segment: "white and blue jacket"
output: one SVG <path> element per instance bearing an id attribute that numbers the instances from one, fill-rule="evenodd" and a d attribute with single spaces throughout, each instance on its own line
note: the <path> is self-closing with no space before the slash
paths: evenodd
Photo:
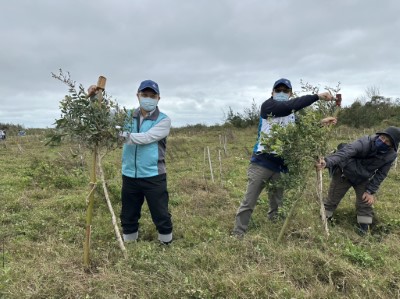
<path id="1" fill-rule="evenodd" d="M 171 121 L 169 117 L 163 113 L 161 113 L 158 108 L 151 112 L 145 117 L 143 117 L 139 108 L 132 112 L 128 113 L 127 121 L 124 130 L 130 133 L 126 142 L 123 147 L 122 162 L 122 175 L 133 178 L 146 178 L 155 176 L 166 173 L 165 159 L 166 149 L 166 139 L 169 133 L 171 125 Z"/>
<path id="2" fill-rule="evenodd" d="M 261 132 L 270 135 L 270 131 L 273 124 L 278 124 L 282 126 L 286 126 L 291 123 L 295 122 L 295 116 L 294 112 L 311 105 L 319 99 L 318 95 L 307 95 L 300 97 L 285 101 L 277 101 L 272 98 L 269 99 L 264 102 L 261 107 L 257 139 L 256 143 L 253 149 L 253 153 L 250 161 L 267 168 L 275 172 L 287 172 L 288 170 L 282 158 L 278 156 L 273 152 L 267 152 L 262 144 L 260 144 L 261 136 Z"/>

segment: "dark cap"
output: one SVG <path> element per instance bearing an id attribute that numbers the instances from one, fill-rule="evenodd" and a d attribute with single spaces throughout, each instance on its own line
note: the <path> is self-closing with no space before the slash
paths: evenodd
<path id="1" fill-rule="evenodd" d="M 138 92 L 139 92 L 147 88 L 149 88 L 153 90 L 156 94 L 160 94 L 158 84 L 155 82 L 151 80 L 146 80 L 142 82 L 141 81 L 140 87 L 139 85 Z"/>
<path id="2" fill-rule="evenodd" d="M 398 148 L 398 145 L 400 141 L 400 128 L 395 127 L 391 126 L 392 127 L 389 127 L 383 131 L 378 132 L 375 134 L 384 134 L 389 136 L 391 140 L 395 151 L 397 152 Z"/>
<path id="3" fill-rule="evenodd" d="M 275 87 L 281 84 L 282 84 L 289 88 L 289 89 L 293 89 L 292 88 L 291 82 L 288 79 L 282 78 L 278 80 L 274 83 L 273 88 L 274 90 L 275 88 Z"/>

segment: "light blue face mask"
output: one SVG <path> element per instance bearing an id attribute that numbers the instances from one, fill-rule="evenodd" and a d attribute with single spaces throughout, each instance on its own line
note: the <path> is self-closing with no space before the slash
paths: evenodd
<path id="1" fill-rule="evenodd" d="M 277 101 L 285 101 L 289 100 L 290 93 L 289 95 L 289 93 L 279 92 L 280 93 L 274 92 L 273 99 Z"/>
<path id="2" fill-rule="evenodd" d="M 141 98 L 139 99 L 140 105 L 140 107 L 144 110 L 148 112 L 152 111 L 157 108 L 158 101 L 157 99 L 147 98 Z"/>

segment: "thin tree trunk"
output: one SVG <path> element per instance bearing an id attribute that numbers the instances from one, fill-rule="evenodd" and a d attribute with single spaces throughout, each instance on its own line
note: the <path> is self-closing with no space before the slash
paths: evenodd
<path id="1" fill-rule="evenodd" d="M 89 197 L 89 200 L 86 215 L 86 230 L 84 248 L 84 265 L 87 270 L 89 268 L 90 258 L 90 249 L 91 229 L 93 212 L 94 202 L 94 193 L 92 190 Z M 90 184 L 93 185 L 91 186 L 96 185 L 96 168 L 98 152 L 97 148 L 95 148 L 92 154 L 93 155 L 92 160 L 91 180 Z"/>
<path id="2" fill-rule="evenodd" d="M 323 187 L 322 170 L 317 170 L 317 195 L 319 199 L 320 203 L 320 213 L 323 225 L 325 231 L 327 236 L 329 237 L 329 232 L 328 223 L 326 215 L 325 210 L 323 199 Z"/>
<path id="3" fill-rule="evenodd" d="M 290 221 L 293 216 L 296 206 L 300 199 L 304 191 L 305 189 L 306 191 L 306 186 L 302 187 L 304 188 L 299 188 L 297 198 L 293 203 L 291 207 L 283 225 L 279 234 L 277 241 L 279 244 L 282 240 L 284 235 L 285 234 Z"/>
<path id="4" fill-rule="evenodd" d="M 285 234 L 290 221 L 294 213 L 295 208 L 300 198 L 300 195 L 293 203 L 291 207 L 283 225 L 280 231 L 277 241 L 279 244 L 282 240 L 284 235 Z"/>

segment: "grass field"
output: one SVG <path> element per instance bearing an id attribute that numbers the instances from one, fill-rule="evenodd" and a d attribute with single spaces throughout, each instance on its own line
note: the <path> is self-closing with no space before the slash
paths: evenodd
<path id="1" fill-rule="evenodd" d="M 85 271 L 83 264 L 83 245 L 85 230 L 86 197 L 88 193 L 90 154 L 75 144 L 65 144 L 59 147 L 46 147 L 41 136 L 10 137 L 6 142 L 0 143 L 0 297 L 5 298 L 400 298 L 400 247 L 399 186 L 400 172 L 393 168 L 381 188 L 375 208 L 376 218 L 371 236 L 361 237 L 355 232 L 355 197 L 353 192 L 348 193 L 338 209 L 335 222 L 330 228 L 331 236 L 327 238 L 320 222 L 315 173 L 310 164 L 310 176 L 283 242 L 276 242 L 283 222 L 272 223 L 267 220 L 268 200 L 264 192 L 253 215 L 249 233 L 242 240 L 231 237 L 235 213 L 245 192 L 248 161 L 256 136 L 256 128 L 241 129 L 195 126 L 174 130 L 168 140 L 167 164 L 170 205 L 174 227 L 174 241 L 171 246 L 162 246 L 157 241 L 157 234 L 145 204 L 142 215 L 139 242 L 127 244 L 128 258 L 124 259 L 117 243 L 108 209 L 100 187 L 96 194 L 92 234 L 90 271 Z M 117 216 L 120 210 L 121 162 L 121 148 L 105 156 L 103 165 L 113 206 Z M 340 142 L 351 140 L 374 131 L 354 131 L 338 127 L 331 148 Z M 211 176 L 209 163 L 203 154 L 208 147 L 212 161 L 214 182 Z M 324 191 L 329 183 L 328 173 L 324 171 Z M 223 145 L 225 138 L 227 142 L 225 151 Z"/>

